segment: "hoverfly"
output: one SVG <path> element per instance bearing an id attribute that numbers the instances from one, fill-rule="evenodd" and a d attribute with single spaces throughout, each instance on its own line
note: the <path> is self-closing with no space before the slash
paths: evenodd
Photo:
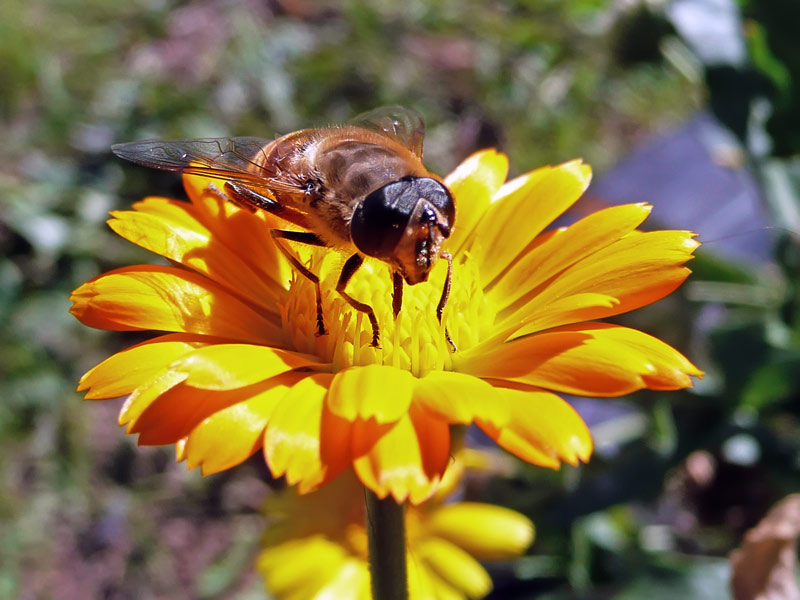
<path id="1" fill-rule="evenodd" d="M 452 195 L 439 177 L 426 170 L 421 161 L 424 132 L 423 120 L 417 112 L 394 105 L 364 113 L 346 125 L 297 131 L 270 141 L 254 137 L 213 138 L 175 141 L 151 140 L 113 145 L 112 152 L 121 158 L 155 169 L 200 175 L 224 181 L 221 193 L 235 204 L 253 211 L 264 210 L 305 230 L 270 229 L 277 246 L 299 274 L 309 279 L 316 287 L 317 334 L 326 334 L 319 278 L 300 262 L 283 241 L 344 250 L 349 253 L 335 288 L 353 309 L 367 314 L 372 327 L 372 346 L 379 347 L 380 329 L 372 306 L 354 298 L 345 289 L 367 255 L 389 264 L 393 283 L 393 312 L 395 319 L 402 307 L 403 282 L 413 285 L 426 281 L 438 257 L 448 261 L 447 275 L 436 311 L 440 323 L 449 295 L 452 276 L 452 256 L 440 247 L 454 225 L 455 207 Z M 445 328 L 448 343 L 454 351 L 455 346 Z"/>

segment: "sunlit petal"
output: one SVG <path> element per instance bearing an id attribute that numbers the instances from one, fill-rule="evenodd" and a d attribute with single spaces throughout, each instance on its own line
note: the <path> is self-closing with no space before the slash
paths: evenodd
<path id="1" fill-rule="evenodd" d="M 502 428 L 497 428 L 489 423 L 478 421 L 479 426 L 502 447 L 524 460 L 543 467 L 557 468 L 562 461 L 574 466 L 580 461 L 587 462 L 592 452 L 593 445 L 591 436 L 587 427 L 575 410 L 561 398 L 552 393 L 522 386 L 515 390 L 512 383 L 510 388 L 497 388 L 497 400 L 507 404 L 511 417 L 509 424 Z"/>
<path id="2" fill-rule="evenodd" d="M 185 374 L 169 370 L 163 370 L 161 373 L 155 376 L 148 382 L 138 387 L 130 394 L 121 408 L 118 421 L 120 425 L 124 425 L 136 420 L 146 409 L 156 401 L 165 393 L 181 383 L 186 378 Z"/>
<path id="3" fill-rule="evenodd" d="M 198 220 L 195 207 L 188 203 L 160 198 L 148 198 L 134 205 L 135 211 L 114 211 L 108 224 L 116 233 L 134 243 L 192 269 L 223 285 L 229 292 L 247 297 L 250 302 L 257 304 L 263 309 L 278 313 L 277 304 L 285 293 L 285 289 L 249 266 L 249 255 L 238 254 L 220 241 Z"/>
<path id="4" fill-rule="evenodd" d="M 633 232 L 611 245 L 595 253 L 566 270 L 537 294 L 528 299 L 508 318 L 529 320 L 536 315 L 541 308 L 561 299 L 577 293 L 599 293 L 616 298 L 618 302 L 612 306 L 582 313 L 583 320 L 610 316 L 626 312 L 660 299 L 675 290 L 685 279 L 690 271 L 682 265 L 692 257 L 692 253 L 698 245 L 691 232 L 675 231 L 658 231 L 645 233 Z M 536 331 L 532 324 L 518 331 L 520 335 Z"/>
<path id="5" fill-rule="evenodd" d="M 455 199 L 458 209 L 454 231 L 447 244 L 451 251 L 456 254 L 481 218 L 505 179 L 508 169 L 508 160 L 506 156 L 494 150 L 485 150 L 473 154 L 461 163 L 445 180 Z"/>
<path id="6" fill-rule="evenodd" d="M 337 373 L 332 383 L 327 402 L 331 412 L 352 422 L 357 418 L 366 419 L 373 418 L 379 423 L 388 423 L 396 421 L 407 412 L 411 399 L 415 380 L 410 373 L 392 367 L 380 365 L 369 365 L 364 367 L 353 368 Z"/>
<path id="7" fill-rule="evenodd" d="M 279 327 L 205 277 L 179 268 L 162 266 L 137 266 L 115 270 L 86 283 L 74 291 L 70 299 L 74 304 L 70 311 L 86 325 L 110 330 L 127 330 L 148 329 L 201 334 L 257 343 L 277 343 L 284 337 Z"/>
<path id="8" fill-rule="evenodd" d="M 399 503 L 407 498 L 413 503 L 420 503 L 432 494 L 446 467 L 449 459 L 449 429 L 447 423 L 414 409 L 412 404 L 412 410 L 405 416 L 378 441 L 370 452 L 354 461 L 354 467 L 360 479 L 381 498 L 391 494 Z"/>
<path id="9" fill-rule="evenodd" d="M 630 232 L 643 222 L 650 213 L 651 207 L 646 204 L 632 204 L 607 208 L 591 214 L 536 247 L 516 261 L 492 283 L 490 296 L 501 311 L 513 305 L 526 295 L 537 289 L 544 282 L 575 263 L 612 244 Z"/>
<path id="10" fill-rule="evenodd" d="M 206 226 L 212 234 L 213 238 L 232 250 L 264 279 L 276 282 L 278 286 L 288 289 L 288 282 L 294 272 L 278 250 L 269 232 L 273 228 L 286 228 L 286 223 L 262 211 L 252 212 L 241 209 L 225 198 L 221 191 L 222 181 L 194 175 L 184 175 L 183 180 L 185 189 L 192 203 L 196 207 L 198 220 Z"/>
<path id="11" fill-rule="evenodd" d="M 322 464 L 320 448 L 320 433 L 323 421 L 324 401 L 332 378 L 330 374 L 317 373 L 306 377 L 285 394 L 274 410 L 264 436 L 264 450 L 267 462 L 274 476 L 285 476 L 289 484 L 301 483 L 301 492 L 312 489 L 326 479 L 328 465 Z"/>
<path id="12" fill-rule="evenodd" d="M 190 469 L 200 466 L 204 475 L 218 472 L 232 467 L 244 461 L 260 449 L 263 444 L 262 435 L 276 403 L 283 396 L 276 389 L 255 396 L 248 400 L 234 404 L 213 413 L 196 426 L 189 435 L 185 445 L 184 456 Z"/>
<path id="13" fill-rule="evenodd" d="M 103 399 L 117 397 L 131 393 L 138 387 L 145 385 L 164 372 L 165 366 L 198 348 L 216 340 L 207 337 L 184 334 L 169 334 L 138 344 L 111 356 L 87 372 L 80 380 L 78 391 L 88 390 L 85 399 Z"/>
<path id="14" fill-rule="evenodd" d="M 187 374 L 185 383 L 196 388 L 211 390 L 226 390 L 244 387 L 270 378 L 281 373 L 303 367 L 322 367 L 313 356 L 251 344 L 218 344 L 202 348 L 186 354 L 171 364 L 170 369 Z"/>
<path id="15" fill-rule="evenodd" d="M 419 403 L 438 417 L 454 424 L 471 424 L 477 416 L 501 426 L 508 422 L 509 415 L 504 404 L 493 402 L 494 388 L 488 383 L 473 376 L 455 372 L 433 371 L 417 381 L 414 391 L 414 401 Z"/>
<path id="16" fill-rule="evenodd" d="M 481 275 L 484 286 L 490 282 L 524 250 L 539 233 L 578 199 L 588 186 L 591 176 L 591 169 L 579 161 L 573 161 L 554 167 L 543 167 L 505 184 L 498 193 L 495 201 L 488 209 L 475 230 L 475 236 L 469 250 L 481 265 Z"/>

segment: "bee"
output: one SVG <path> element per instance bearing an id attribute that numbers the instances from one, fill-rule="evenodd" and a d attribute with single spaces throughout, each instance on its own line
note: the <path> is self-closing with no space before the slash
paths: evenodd
<path id="1" fill-rule="evenodd" d="M 252 137 L 213 138 L 175 141 L 150 140 L 113 145 L 112 152 L 121 158 L 155 169 L 201 175 L 223 181 L 221 194 L 239 206 L 252 211 L 264 210 L 304 230 L 270 229 L 277 246 L 298 273 L 316 285 L 317 334 L 326 335 L 319 277 L 298 260 L 285 243 L 290 242 L 341 250 L 348 253 L 335 289 L 352 308 L 366 314 L 372 326 L 372 347 L 380 347 L 380 329 L 373 308 L 350 295 L 345 288 L 366 257 L 376 258 L 388 264 L 393 284 L 392 308 L 395 319 L 402 308 L 403 285 L 425 282 L 439 257 L 447 261 L 447 274 L 436 312 L 440 324 L 452 282 L 452 256 L 441 248 L 444 240 L 450 236 L 455 220 L 454 198 L 440 177 L 429 172 L 422 164 L 424 125 L 418 112 L 394 105 L 370 111 L 341 126 L 302 130 L 269 140 Z M 444 333 L 452 351 L 456 348 L 446 328 Z"/>

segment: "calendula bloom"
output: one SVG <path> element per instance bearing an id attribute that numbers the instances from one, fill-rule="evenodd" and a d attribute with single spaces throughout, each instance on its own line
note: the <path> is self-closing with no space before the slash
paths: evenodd
<path id="1" fill-rule="evenodd" d="M 300 260 L 320 276 L 326 335 L 318 336 L 314 284 L 295 273 L 276 247 L 268 230 L 286 225 L 270 214 L 244 211 L 221 198 L 218 181 L 187 175 L 184 181 L 190 202 L 149 196 L 131 210 L 115 212 L 108 224 L 121 236 L 168 259 L 170 264 L 125 267 L 102 275 L 74 290 L 72 313 L 87 325 L 110 330 L 156 330 L 168 333 L 119 352 L 89 371 L 79 383 L 88 400 L 128 395 L 119 419 L 145 445 L 178 443 L 178 457 L 207 474 L 232 467 L 261 449 L 272 473 L 308 492 L 331 480 L 352 465 L 360 480 L 379 496 L 420 503 L 434 492 L 450 458 L 450 425 L 474 423 L 504 448 L 530 463 L 552 468 L 588 460 L 593 448 L 589 431 L 575 411 L 554 392 L 591 396 L 619 396 L 643 388 L 670 390 L 687 387 L 701 372 L 676 350 L 642 331 L 593 321 L 652 303 L 676 289 L 690 272 L 683 266 L 698 244 L 689 231 L 637 231 L 651 209 L 646 203 L 616 206 L 591 214 L 572 225 L 544 232 L 546 227 L 577 200 L 589 183 L 591 169 L 577 161 L 538 169 L 505 183 L 508 158 L 492 150 L 472 155 L 445 179 L 458 207 L 454 229 L 444 248 L 453 254 L 452 290 L 440 324 L 435 312 L 447 270 L 445 260 L 436 265 L 428 282 L 406 287 L 401 313 L 393 319 L 391 281 L 385 263 L 368 259 L 347 286 L 349 294 L 374 308 L 381 331 L 381 348 L 372 347 L 369 319 L 349 306 L 334 289 L 345 258 L 334 250 L 294 245 Z M 446 326 L 458 350 L 452 352 L 445 335 Z"/>
<path id="2" fill-rule="evenodd" d="M 324 598 L 350 600 L 371 599 L 363 492 L 352 472 L 348 471 L 333 483 L 312 494 L 299 496 L 291 489 L 271 498 L 264 509 L 268 522 L 257 564 L 271 596 L 278 600 Z M 457 485 L 464 471 L 464 453 L 459 453 L 446 472 L 442 486 L 427 503 L 406 509 L 406 543 L 410 600 L 441 598 L 481 598 L 491 591 L 492 583 L 488 574 L 478 561 L 506 560 L 521 555 L 533 540 L 534 527 L 525 516 L 507 508 L 476 502 L 444 503 Z"/>

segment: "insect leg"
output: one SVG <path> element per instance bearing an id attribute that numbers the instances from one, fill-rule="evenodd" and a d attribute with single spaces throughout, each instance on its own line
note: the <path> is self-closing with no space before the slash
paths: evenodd
<path id="1" fill-rule="evenodd" d="M 392 275 L 393 279 L 393 300 L 392 304 L 393 308 L 393 317 L 396 319 L 402 307 L 403 291 L 403 280 L 401 274 L 395 270 Z"/>
<path id="2" fill-rule="evenodd" d="M 448 264 L 448 268 L 446 277 L 442 292 L 436 311 L 438 321 L 441 323 L 444 309 L 446 307 L 450 294 L 452 279 L 452 270 L 453 266 L 452 261 L 452 255 L 448 252 L 442 251 L 439 257 L 446 259 Z M 451 348 L 451 352 L 456 352 L 457 348 L 450 335 L 446 326 L 445 329 L 445 336 L 447 341 Z"/>
<path id="3" fill-rule="evenodd" d="M 349 257 L 344 266 L 340 275 L 336 288 L 337 292 L 356 310 L 366 313 L 372 326 L 373 331 L 372 346 L 379 349 L 379 328 L 374 311 L 370 305 L 357 301 L 344 291 L 348 282 L 363 263 L 363 257 L 356 253 Z"/>
<path id="4" fill-rule="evenodd" d="M 267 196 L 257 192 L 244 185 L 234 182 L 226 181 L 224 187 L 226 196 L 238 206 L 252 212 L 261 209 L 302 227 L 307 227 L 306 217 L 303 213 L 295 209 L 286 206 Z"/>
<path id="5" fill-rule="evenodd" d="M 318 335 L 326 335 L 324 324 L 319 277 L 313 273 L 306 267 L 285 247 L 277 240 L 282 239 L 317 246 L 325 246 L 326 244 L 317 236 L 310 232 L 291 231 L 271 229 L 270 232 L 278 248 L 282 253 L 299 273 L 315 284 L 316 294 L 317 327 Z"/>

